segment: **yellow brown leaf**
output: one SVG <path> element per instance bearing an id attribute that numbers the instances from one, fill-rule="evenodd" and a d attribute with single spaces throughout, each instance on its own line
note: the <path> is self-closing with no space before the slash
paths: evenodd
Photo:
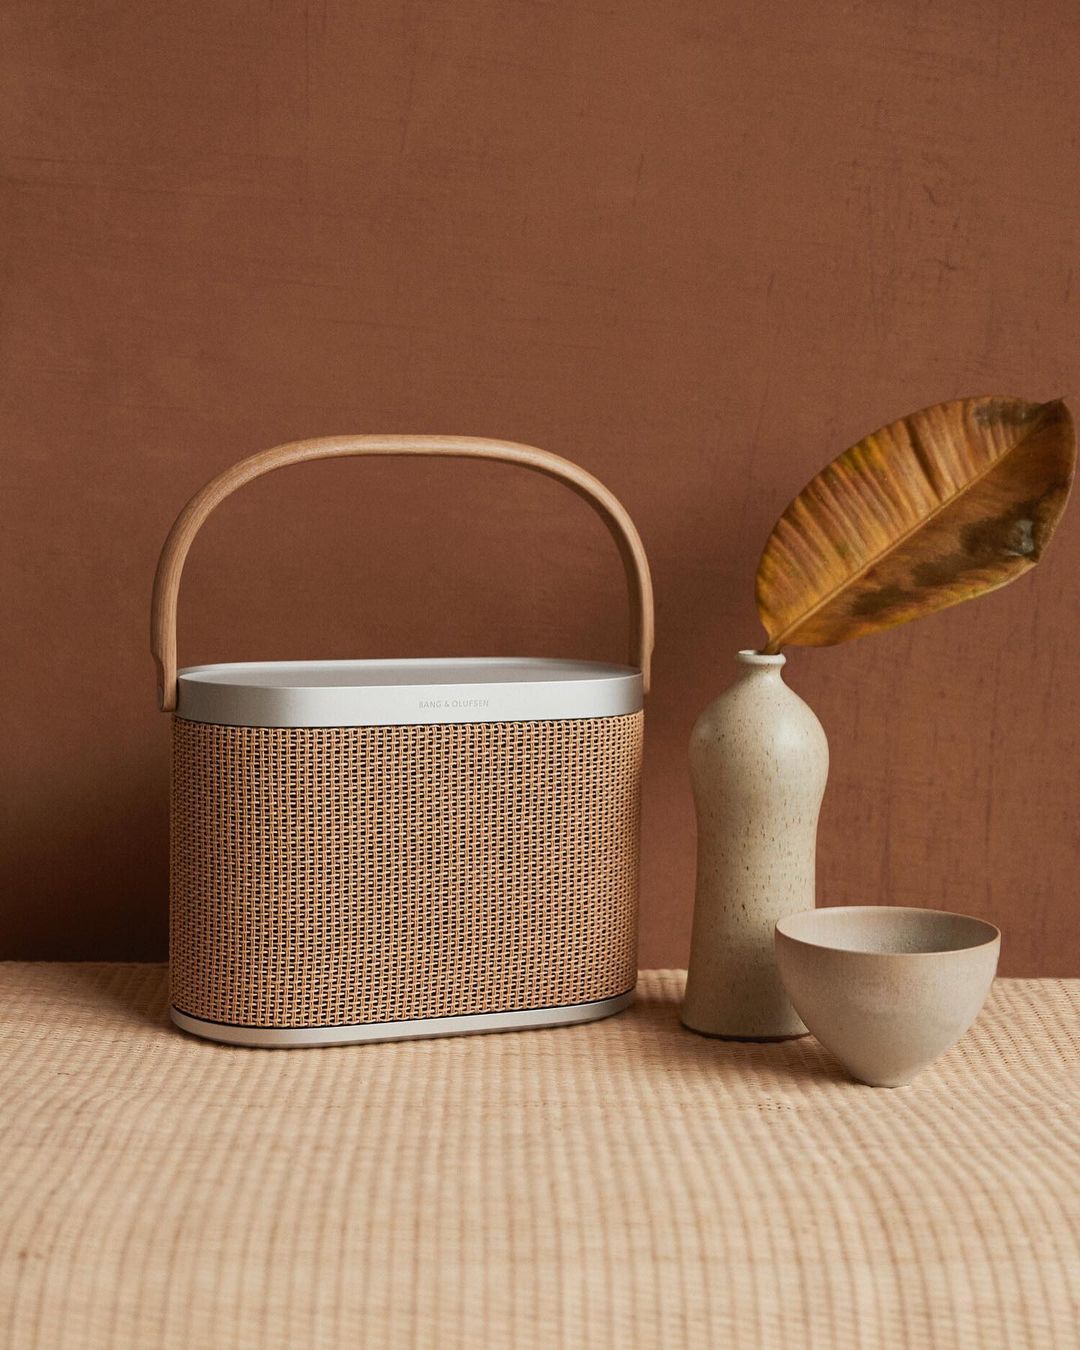
<path id="1" fill-rule="evenodd" d="M 983 397 L 946 402 L 911 414 L 867 436 L 820 472 L 787 508 L 768 539 L 758 568 L 756 589 L 758 612 L 769 636 L 764 652 L 775 653 L 785 644 L 825 646 L 889 628 L 1006 585 L 1038 563 L 1064 508 L 1075 468 L 1076 446 L 1072 419 L 1063 401 L 1036 404 L 1009 397 Z"/>

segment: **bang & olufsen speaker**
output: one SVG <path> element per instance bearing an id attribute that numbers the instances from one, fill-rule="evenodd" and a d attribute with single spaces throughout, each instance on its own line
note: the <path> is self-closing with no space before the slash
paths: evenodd
<path id="1" fill-rule="evenodd" d="M 623 507 L 595 478 L 565 459 L 528 446 L 474 438 L 358 435 L 293 442 L 245 459 L 209 483 L 184 508 L 167 538 L 155 576 L 151 626 L 161 708 L 173 714 L 170 869 L 170 962 L 173 1021 L 199 1036 L 240 1045 L 288 1047 L 550 1026 L 599 1019 L 627 1006 L 635 985 L 643 715 L 653 637 L 652 583 L 640 537 Z M 347 456 L 425 456 L 486 459 L 527 467 L 565 483 L 597 510 L 620 548 L 632 601 L 630 666 L 546 659 L 342 660 L 219 664 L 176 670 L 176 608 L 182 568 L 190 545 L 209 513 L 238 487 L 287 464 Z"/>

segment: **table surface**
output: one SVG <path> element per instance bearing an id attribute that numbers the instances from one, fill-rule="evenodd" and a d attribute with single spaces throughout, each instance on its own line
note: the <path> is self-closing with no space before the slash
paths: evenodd
<path id="1" fill-rule="evenodd" d="M 855 1085 L 813 1039 L 761 1046 L 699 1039 L 678 1026 L 681 972 L 644 973 L 631 1011 L 589 1026 L 493 1036 L 297 1051 L 240 1050 L 190 1039 L 167 1024 L 167 975 L 161 966 L 0 964 L 0 1343 L 7 1347 L 217 1347 L 550 1346 L 1008 1347 L 1076 1345 L 1080 1320 L 1080 981 L 1000 980 L 972 1033 L 909 1087 L 891 1092 Z"/>

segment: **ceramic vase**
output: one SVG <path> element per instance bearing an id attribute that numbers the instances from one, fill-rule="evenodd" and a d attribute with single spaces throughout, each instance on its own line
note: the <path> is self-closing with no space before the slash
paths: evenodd
<path id="1" fill-rule="evenodd" d="M 828 743 L 816 715 L 782 680 L 785 656 L 738 652 L 736 681 L 699 716 L 691 737 L 690 764 L 698 827 L 696 891 L 689 972 L 681 1019 L 688 1028 L 705 1034 L 736 1039 L 781 1039 L 807 1033 L 784 991 L 775 962 L 773 927 L 780 917 L 815 906 L 815 861 L 817 822 L 828 772 Z"/>

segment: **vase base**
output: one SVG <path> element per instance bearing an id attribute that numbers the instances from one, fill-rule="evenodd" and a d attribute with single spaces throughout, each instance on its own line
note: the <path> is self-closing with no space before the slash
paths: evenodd
<path id="1" fill-rule="evenodd" d="M 725 1041 L 749 1043 L 778 1043 L 802 1038 L 810 1034 L 808 1030 L 799 1031 L 775 1035 L 762 1035 L 723 1033 L 705 1031 L 691 1025 L 685 1021 L 681 1021 L 681 1025 L 690 1032 L 708 1039 L 713 1039 Z"/>

